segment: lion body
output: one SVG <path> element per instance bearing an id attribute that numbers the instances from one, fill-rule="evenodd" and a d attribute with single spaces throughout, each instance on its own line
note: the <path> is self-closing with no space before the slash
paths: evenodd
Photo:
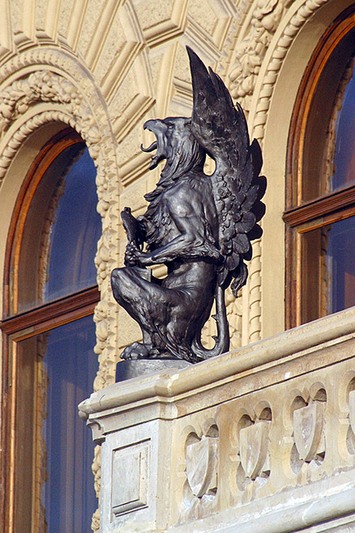
<path id="1" fill-rule="evenodd" d="M 126 349 L 126 356 L 132 357 L 147 356 L 147 346 L 151 348 L 150 356 L 163 357 L 173 356 L 190 360 L 193 356 L 191 348 L 195 338 L 200 332 L 210 313 L 215 294 L 216 284 L 216 263 L 219 257 L 216 241 L 217 216 L 209 177 L 201 173 L 192 171 L 188 175 L 182 176 L 160 192 L 154 209 L 150 207 L 140 221 L 155 238 L 150 244 L 150 263 L 165 263 L 168 268 L 168 276 L 162 280 L 154 279 L 148 280 L 135 265 L 113 270 L 112 285 L 115 298 L 140 324 L 143 332 L 144 348 L 140 355 L 140 346 L 136 343 Z"/>

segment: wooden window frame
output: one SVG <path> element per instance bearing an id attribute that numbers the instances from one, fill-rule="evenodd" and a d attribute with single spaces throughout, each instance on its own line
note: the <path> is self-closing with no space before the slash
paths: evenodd
<path id="1" fill-rule="evenodd" d="M 15 451 L 14 420 L 15 409 L 14 386 L 16 376 L 10 359 L 11 345 L 26 339 L 88 316 L 93 315 L 95 307 L 99 301 L 100 296 L 97 284 L 88 288 L 50 302 L 38 305 L 27 311 L 17 313 L 10 300 L 18 295 L 11 296 L 11 290 L 16 289 L 16 279 L 20 254 L 20 248 L 21 236 L 29 209 L 38 185 L 48 167 L 63 150 L 76 143 L 83 142 L 80 136 L 70 129 L 66 128 L 52 138 L 40 151 L 27 172 L 16 202 L 10 226 L 6 248 L 3 290 L 4 314 L 3 318 L 0 322 L 0 329 L 2 333 L 2 413 L 0 425 L 0 482 L 3 489 L 3 496 L 0 500 L 0 530 L 13 532 L 13 519 L 14 515 L 13 498 L 15 463 L 14 449 Z"/>
<path id="2" fill-rule="evenodd" d="M 304 201 L 302 191 L 304 177 L 303 172 L 305 140 L 312 100 L 322 73 L 335 49 L 344 38 L 355 26 L 354 7 L 351 7 L 339 16 L 327 30 L 315 50 L 302 80 L 297 96 L 291 121 L 286 166 L 286 209 L 283 215 L 283 220 L 286 225 L 286 270 L 285 309 L 286 329 L 302 324 L 301 309 L 302 294 L 301 251 L 301 240 L 302 234 L 355 215 L 355 186 L 351 186 Z"/>

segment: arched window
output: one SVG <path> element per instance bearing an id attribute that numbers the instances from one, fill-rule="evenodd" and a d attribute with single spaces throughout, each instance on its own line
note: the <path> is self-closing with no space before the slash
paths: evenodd
<path id="1" fill-rule="evenodd" d="M 302 81 L 294 111 L 290 140 L 288 168 L 288 186 L 287 209 L 284 216 L 287 228 L 287 281 L 286 310 L 289 328 L 355 305 L 355 170 L 355 90 L 354 57 L 355 30 L 354 13 L 347 12 L 337 19 L 323 37 L 312 58 Z"/>
<path id="2" fill-rule="evenodd" d="M 77 414 L 77 405 L 92 392 L 97 366 L 97 358 L 94 353 L 95 333 L 92 313 L 98 297 L 94 259 L 101 230 L 100 218 L 96 210 L 97 201 L 95 181 L 96 169 L 85 145 L 79 136 L 70 130 L 65 130 L 49 142 L 41 151 L 29 170 L 19 195 L 8 240 L 7 265 L 5 277 L 5 316 L 1 324 L 4 335 L 10 389 L 8 426 L 8 457 L 11 467 L 6 490 L 7 527 L 9 532 L 37 533 L 38 531 L 87 533 L 90 529 L 92 515 L 97 506 L 91 469 L 94 451 L 90 435 Z"/>

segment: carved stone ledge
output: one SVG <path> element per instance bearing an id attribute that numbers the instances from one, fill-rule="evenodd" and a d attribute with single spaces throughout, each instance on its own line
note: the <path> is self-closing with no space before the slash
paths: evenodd
<path id="1" fill-rule="evenodd" d="M 139 379 L 139 388 L 135 379 L 122 384 L 114 384 L 101 391 L 93 393 L 90 398 L 80 404 L 80 410 L 86 418 L 95 413 L 111 409 L 123 408 L 132 402 L 145 400 L 151 402 L 156 401 L 157 396 L 162 404 L 169 404 L 173 397 L 183 398 L 188 397 L 190 402 L 188 408 L 189 413 L 194 411 L 194 405 L 191 399 L 199 393 L 199 389 L 208 386 L 212 389 L 217 389 L 223 385 L 244 380 L 247 376 L 252 376 L 276 367 L 280 369 L 280 364 L 297 363 L 306 358 L 316 360 L 309 355 L 321 352 L 324 347 L 339 344 L 339 338 L 352 339 L 354 332 L 355 309 L 351 308 L 344 311 L 285 332 L 277 336 L 261 341 L 193 366 L 193 368 L 177 372 L 173 369 L 160 374 L 156 374 L 153 379 L 149 377 Z M 289 379 L 303 373 L 301 366 L 294 365 L 292 372 L 285 379 Z M 271 375 L 270 384 L 278 382 L 277 375 Z M 239 395 L 245 394 L 245 390 L 239 390 Z"/>
<path id="2" fill-rule="evenodd" d="M 295 488 L 291 493 L 283 493 L 275 494 L 264 499 L 253 501 L 251 505 L 246 505 L 239 508 L 230 508 L 203 519 L 198 519 L 168 529 L 169 533 L 185 533 L 189 530 L 195 533 L 203 533 L 215 531 L 222 533 L 266 533 L 293 532 L 300 531 L 309 533 L 331 531 L 353 531 L 355 526 L 354 500 L 355 492 L 354 471 L 340 473 L 336 478 L 322 480 L 310 485 Z"/>

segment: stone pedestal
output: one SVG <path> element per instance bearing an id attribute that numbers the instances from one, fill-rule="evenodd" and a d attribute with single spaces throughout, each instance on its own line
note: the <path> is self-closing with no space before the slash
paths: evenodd
<path id="1" fill-rule="evenodd" d="M 141 376 L 117 383 L 93 395 L 79 406 L 79 413 L 84 418 L 88 417 L 88 424 L 92 429 L 94 441 L 102 445 L 101 473 L 100 523 L 102 532 L 140 532 L 167 531 L 170 512 L 169 508 L 170 478 L 172 469 L 178 458 L 174 456 L 172 422 L 178 414 L 174 405 L 169 398 L 169 389 L 174 380 L 179 377 L 179 366 L 185 368 L 192 365 L 176 363 L 150 365 L 140 361 L 138 365 L 121 363 L 124 367 L 117 375 L 122 378 L 141 372 Z"/>
<path id="2" fill-rule="evenodd" d="M 190 367 L 193 365 L 185 360 L 173 359 L 150 359 L 152 360 L 141 359 L 137 360 L 128 360 L 122 361 L 117 365 L 116 374 L 116 382 L 121 382 L 130 379 L 158 373 L 171 369 L 179 370 Z"/>
<path id="3" fill-rule="evenodd" d="M 102 445 L 102 469 L 100 503 L 102 533 L 175 532 L 275 533 L 299 531 L 317 532 L 355 530 L 355 310 L 351 309 L 185 369 L 170 368 L 115 384 L 94 394 L 79 406 L 80 413 L 92 429 L 94 440 Z"/>

